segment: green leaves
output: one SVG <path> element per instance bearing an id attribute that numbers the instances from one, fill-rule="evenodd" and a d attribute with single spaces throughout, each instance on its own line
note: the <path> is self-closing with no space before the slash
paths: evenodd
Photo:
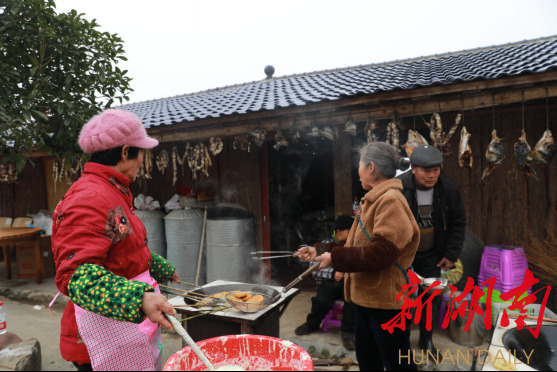
<path id="1" fill-rule="evenodd" d="M 0 147 L 1 161 L 14 163 L 19 172 L 28 160 L 27 155 L 33 151 L 47 151 L 59 158 L 77 159 L 83 156 L 77 142 L 81 128 L 85 122 L 102 110 L 109 107 L 116 101 L 121 103 L 128 99 L 127 95 L 131 90 L 127 71 L 120 68 L 119 63 L 126 59 L 124 55 L 123 40 L 115 34 L 98 31 L 97 21 L 84 19 L 85 15 L 75 10 L 64 14 L 56 14 L 54 0 L 0 0 Z"/>

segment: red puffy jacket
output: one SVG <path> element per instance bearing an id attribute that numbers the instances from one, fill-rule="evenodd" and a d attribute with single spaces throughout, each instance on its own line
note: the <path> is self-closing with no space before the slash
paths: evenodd
<path id="1" fill-rule="evenodd" d="M 57 269 L 56 276 L 56 285 L 63 294 L 68 295 L 68 282 L 78 266 L 86 263 L 99 265 L 116 275 L 130 279 L 149 269 L 152 260 L 150 251 L 147 246 L 146 231 L 144 225 L 136 215 L 132 203 L 133 198 L 129 190 L 129 179 L 110 167 L 94 163 L 86 163 L 80 179 L 73 184 L 57 206 L 53 215 L 52 248 Z M 75 316 L 73 303 L 69 301 L 64 312 L 61 323 L 60 351 L 64 359 L 81 364 L 90 364 L 89 355 L 83 342 L 79 336 Z"/>

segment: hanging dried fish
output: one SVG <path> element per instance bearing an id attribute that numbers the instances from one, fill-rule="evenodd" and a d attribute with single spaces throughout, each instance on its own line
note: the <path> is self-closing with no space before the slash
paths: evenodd
<path id="1" fill-rule="evenodd" d="M 367 140 L 367 144 L 370 144 L 377 141 L 377 134 L 376 136 L 377 124 L 375 120 L 375 119 L 368 116 L 368 117 L 364 131 L 366 135 Z"/>
<path id="2" fill-rule="evenodd" d="M 288 146 L 288 142 L 282 134 L 281 130 L 279 129 L 277 129 L 277 131 L 274 138 L 275 138 L 276 143 L 275 144 L 273 147 L 274 148 L 278 151 L 280 148 L 281 147 L 286 147 Z"/>
<path id="3" fill-rule="evenodd" d="M 238 135 L 240 136 L 235 136 L 233 142 L 233 149 L 238 150 L 245 151 L 249 149 L 250 145 L 250 140 L 248 135 Z"/>
<path id="4" fill-rule="evenodd" d="M 333 129 L 329 126 L 326 126 L 321 129 L 319 129 L 319 131 L 320 135 L 332 141 L 333 141 L 335 137 L 335 133 Z"/>
<path id="5" fill-rule="evenodd" d="M 292 121 L 289 128 L 290 135 L 294 143 L 297 143 L 302 134 L 302 131 L 296 123 L 295 120 L 292 120 Z"/>
<path id="6" fill-rule="evenodd" d="M 522 130 L 522 135 L 514 145 L 514 153 L 517 163 L 517 169 L 523 172 L 529 176 L 533 176 L 537 181 L 537 175 L 532 166 L 533 157 L 532 156 L 532 150 L 526 139 L 526 134 L 524 130 Z"/>
<path id="7" fill-rule="evenodd" d="M 553 159 L 557 153 L 557 146 L 551 132 L 548 128 L 537 143 L 532 153 L 532 157 L 535 161 L 548 164 L 552 162 Z"/>
<path id="8" fill-rule="evenodd" d="M 267 133 L 268 132 L 264 129 L 260 128 L 256 128 L 249 134 L 251 138 L 250 138 L 258 147 L 262 146 L 265 140 Z"/>
<path id="9" fill-rule="evenodd" d="M 459 164 L 461 168 L 464 167 L 472 168 L 473 162 L 472 152 L 471 148 L 469 144 L 469 140 L 472 135 L 467 131 L 464 125 L 461 130 L 461 137 L 459 145 Z"/>
<path id="10" fill-rule="evenodd" d="M 318 128 L 312 124 L 312 125 L 309 132 L 307 134 L 308 137 L 313 137 L 313 138 L 321 136 Z"/>
<path id="11" fill-rule="evenodd" d="M 410 130 L 408 132 L 408 138 L 407 142 L 402 146 L 405 150 L 408 157 L 410 158 L 412 153 L 415 148 L 425 145 L 428 145 L 428 143 L 424 137 L 416 131 Z"/>
<path id="12" fill-rule="evenodd" d="M 158 169 L 163 175 L 165 170 L 169 164 L 169 156 L 166 150 L 164 148 L 158 156 L 157 155 L 156 164 Z"/>
<path id="13" fill-rule="evenodd" d="M 356 136 L 357 134 L 357 125 L 353 122 L 351 118 L 349 118 L 347 122 L 345 124 L 344 132 L 345 132 L 353 136 Z"/>
<path id="14" fill-rule="evenodd" d="M 488 162 L 488 164 L 484 171 L 482 175 L 482 180 L 486 177 L 490 175 L 497 166 L 502 163 L 505 157 L 505 139 L 497 138 L 497 133 L 495 129 L 492 132 L 492 139 L 486 151 L 485 156 Z"/>
<path id="15" fill-rule="evenodd" d="M 214 156 L 218 155 L 223 149 L 223 143 L 220 137 L 212 137 L 209 139 L 210 145 L 210 150 L 213 155 Z"/>

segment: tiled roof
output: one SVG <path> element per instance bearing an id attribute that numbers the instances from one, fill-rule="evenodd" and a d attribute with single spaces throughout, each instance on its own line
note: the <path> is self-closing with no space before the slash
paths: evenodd
<path id="1" fill-rule="evenodd" d="M 557 69 L 557 36 L 550 37 L 516 43 L 406 60 L 360 66 L 267 79 L 259 81 L 195 93 L 155 100 L 120 106 L 120 108 L 136 113 L 147 128 L 183 122 L 191 122 L 199 119 L 239 114 L 290 107 L 302 106 L 313 103 L 336 100 L 345 97 L 397 90 L 402 90 L 480 80 L 484 80 L 545 72 Z"/>

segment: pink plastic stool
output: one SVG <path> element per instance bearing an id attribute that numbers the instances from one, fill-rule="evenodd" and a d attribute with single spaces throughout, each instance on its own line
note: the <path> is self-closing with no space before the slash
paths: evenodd
<path id="1" fill-rule="evenodd" d="M 344 305 L 344 301 L 339 299 L 334 301 L 333 307 L 329 312 L 324 318 L 322 322 L 322 328 L 323 332 L 328 332 L 328 328 L 331 326 L 340 327 L 341 325 L 342 313 Z"/>

